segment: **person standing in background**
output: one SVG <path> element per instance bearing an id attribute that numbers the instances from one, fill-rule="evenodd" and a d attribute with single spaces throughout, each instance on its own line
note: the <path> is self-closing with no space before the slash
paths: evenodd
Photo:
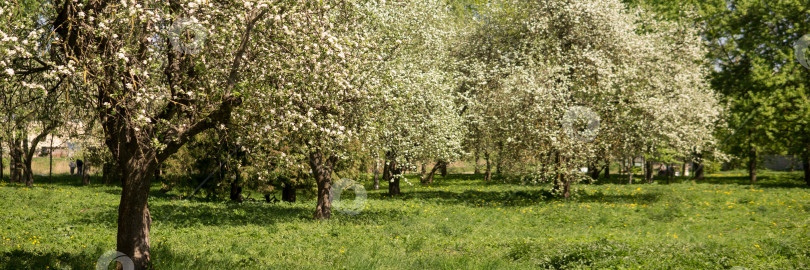
<path id="1" fill-rule="evenodd" d="M 77 173 L 79 176 L 83 176 L 83 161 L 81 159 L 77 159 L 76 162 L 77 169 Z"/>
<path id="2" fill-rule="evenodd" d="M 75 161 L 71 158 L 70 162 L 69 160 L 70 174 L 71 176 L 74 175 L 74 170 L 76 169 L 77 165 Z"/>

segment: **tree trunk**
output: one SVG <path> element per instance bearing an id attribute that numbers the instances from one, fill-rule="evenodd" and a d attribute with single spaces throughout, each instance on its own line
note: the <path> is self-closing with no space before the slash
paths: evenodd
<path id="1" fill-rule="evenodd" d="M 229 196 L 231 200 L 240 203 L 244 201 L 244 198 L 242 194 L 242 188 L 240 185 L 240 173 L 236 171 L 236 175 L 234 181 L 231 182 L 230 192 L 230 196 Z M 160 170 L 156 170 L 156 174 L 158 171 Z"/>
<path id="2" fill-rule="evenodd" d="M 282 200 L 286 202 L 291 202 L 291 203 L 296 201 L 296 188 L 294 184 L 289 183 L 285 183 L 283 188 L 282 191 Z"/>
<path id="3" fill-rule="evenodd" d="M 682 177 L 686 176 L 687 166 L 688 163 L 685 160 L 682 164 L 683 168 L 682 166 L 681 175 L 680 173 L 681 177 Z"/>
<path id="4" fill-rule="evenodd" d="M 480 174 L 480 168 L 479 163 L 480 157 L 478 149 L 477 148 L 474 152 L 474 174 Z"/>
<path id="5" fill-rule="evenodd" d="M 21 177 L 20 174 L 19 167 L 20 169 L 16 147 L 15 149 L 12 145 L 9 151 L 9 161 L 10 159 L 9 166 L 10 172 L 9 174 L 10 178 L 10 182 L 15 183 L 13 182 L 18 182 Z"/>
<path id="6" fill-rule="evenodd" d="M 556 162 L 558 167 L 557 170 L 557 175 L 556 175 L 558 183 L 563 185 L 562 186 L 562 192 L 563 198 L 568 199 L 570 196 L 570 187 L 571 183 L 570 179 L 563 174 L 558 166 L 562 166 L 563 162 L 562 157 L 560 153 L 556 153 Z"/>
<path id="7" fill-rule="evenodd" d="M 484 154 L 486 165 L 485 177 L 485 181 L 490 181 L 491 179 L 491 165 L 490 156 L 488 151 L 485 151 Z"/>
<path id="8" fill-rule="evenodd" d="M 621 168 L 622 172 L 619 174 L 621 175 L 621 173 L 626 173 L 628 172 L 627 163 L 627 162 L 626 158 L 622 158 L 621 161 L 622 159 L 622 170 Z"/>
<path id="9" fill-rule="evenodd" d="M 645 181 L 648 183 L 652 184 L 653 182 L 653 164 L 652 160 L 647 159 L 646 161 L 645 159 Z"/>
<path id="10" fill-rule="evenodd" d="M 3 181 L 4 177 L 4 171 L 3 154 L 3 149 L 2 145 L 3 141 L 3 138 L 0 137 L 0 181 Z"/>
<path id="11" fill-rule="evenodd" d="M 427 183 L 427 181 L 426 176 L 427 178 L 426 166 L 425 162 L 421 162 L 420 171 L 420 182 L 423 184 Z"/>
<path id="12" fill-rule="evenodd" d="M 90 177 L 88 172 L 89 172 L 90 163 L 85 159 L 81 170 L 82 184 L 85 185 L 90 185 Z"/>
<path id="13" fill-rule="evenodd" d="M 318 186 L 317 201 L 316 209 L 314 215 L 314 219 L 331 219 L 331 198 L 329 197 L 331 189 L 331 175 L 338 157 L 333 155 L 327 157 L 319 150 L 315 151 L 309 153 L 309 163 Z"/>
<path id="14" fill-rule="evenodd" d="M 374 172 L 373 181 L 373 186 L 374 190 L 379 190 L 379 183 L 380 185 L 379 178 L 379 159 L 375 159 L 374 167 L 373 174 Z"/>
<path id="15" fill-rule="evenodd" d="M 426 181 L 426 183 L 432 183 L 436 171 L 440 168 L 442 161 L 438 161 L 433 167 L 429 174 L 428 175 Z"/>
<path id="16" fill-rule="evenodd" d="M 702 153 L 698 153 L 697 155 L 696 153 L 697 161 L 695 164 L 694 173 L 694 179 L 697 180 L 704 180 L 704 165 L 702 157 Z"/>
<path id="17" fill-rule="evenodd" d="M 32 170 L 32 157 L 24 153 L 22 162 L 23 162 L 22 172 L 23 177 L 22 182 L 24 182 L 28 188 L 33 186 L 34 178 L 34 174 Z M 27 146 L 27 143 L 23 145 Z"/>
<path id="18" fill-rule="evenodd" d="M 398 167 L 395 157 L 390 151 L 388 155 L 389 162 L 387 169 L 389 174 L 386 180 L 388 183 L 388 190 L 389 195 L 394 196 L 401 194 L 400 185 L 400 175 L 401 171 Z"/>
<path id="19" fill-rule="evenodd" d="M 27 187 L 32 187 L 34 182 L 32 168 L 32 162 L 31 158 L 25 158 L 23 160 L 22 174 L 23 178 L 20 181 L 25 183 Z"/>
<path id="20" fill-rule="evenodd" d="M 122 169 L 123 184 L 120 205 L 119 203 L 118 220 L 117 250 L 129 256 L 135 264 L 135 269 L 147 269 L 151 267 L 149 234 L 152 220 L 148 206 L 148 196 L 154 171 L 157 166 L 154 158 L 144 157 L 135 153 L 128 153 L 122 151 L 119 165 Z"/>
<path id="21" fill-rule="evenodd" d="M 600 170 L 598 167 L 598 161 L 597 161 L 590 163 L 590 165 L 588 167 L 588 171 L 592 180 L 597 180 L 599 176 L 600 172 Z"/>
<path id="22" fill-rule="evenodd" d="M 386 183 L 390 183 L 391 173 L 389 165 L 389 161 L 388 158 L 389 154 L 387 152 L 385 158 L 383 161 L 383 171 L 382 180 L 388 182 Z"/>
<path id="23" fill-rule="evenodd" d="M 567 179 L 563 179 L 564 183 L 563 197 L 567 200 L 570 196 L 570 191 L 571 181 Z M 562 176 L 562 174 L 561 173 L 560 176 L 562 178 L 566 178 Z"/>
<path id="24" fill-rule="evenodd" d="M 10 155 L 10 178 L 11 182 L 17 182 L 21 183 L 23 178 L 22 173 L 23 167 L 21 146 L 22 142 L 19 138 L 15 138 L 9 141 Z"/>
<path id="25" fill-rule="evenodd" d="M 606 179 L 610 179 L 610 159 L 607 159 L 606 161 L 607 163 L 604 168 L 604 175 Z"/>
<path id="26" fill-rule="evenodd" d="M 748 166 L 749 172 L 749 178 L 751 183 L 755 183 L 757 179 L 757 151 L 756 147 L 751 146 L 749 154 L 749 162 Z"/>
<path id="27" fill-rule="evenodd" d="M 628 184 L 632 184 L 633 182 L 633 173 L 635 158 L 630 158 L 629 167 L 627 168 L 628 172 Z"/>
<path id="28" fill-rule="evenodd" d="M 448 168 L 447 168 L 449 164 L 448 162 L 441 162 L 440 172 L 441 172 L 442 177 L 446 177 L 448 173 Z"/>
<path id="29" fill-rule="evenodd" d="M 28 139 L 28 133 L 27 129 L 23 129 L 22 142 L 22 167 L 23 177 L 22 182 L 24 182 L 28 188 L 33 186 L 33 177 L 34 175 L 32 169 L 33 149 L 31 149 L 35 147 L 30 147 Z"/>
<path id="30" fill-rule="evenodd" d="M 667 167 L 667 183 L 670 184 L 671 184 L 674 179 L 674 172 L 673 165 L 675 164 L 670 163 Z"/>

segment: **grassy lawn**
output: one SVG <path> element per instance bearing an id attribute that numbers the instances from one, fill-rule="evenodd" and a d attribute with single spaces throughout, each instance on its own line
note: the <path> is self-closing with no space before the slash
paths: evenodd
<path id="1" fill-rule="evenodd" d="M 356 216 L 335 213 L 332 220 L 318 222 L 311 219 L 315 204 L 309 192 L 299 192 L 299 202 L 270 204 L 261 202 L 232 203 L 226 201 L 176 200 L 177 193 L 160 194 L 156 183 L 149 201 L 153 220 L 151 239 L 153 262 L 156 269 L 311 269 L 336 268 L 359 269 L 523 269 L 549 268 L 726 269 L 738 266 L 750 269 L 805 269 L 810 267 L 810 216 L 810 190 L 804 186 L 799 173 L 762 172 L 758 183 L 750 186 L 741 171 L 710 175 L 706 182 L 679 181 L 673 184 L 613 184 L 619 177 L 592 185 L 579 185 L 576 197 L 569 201 L 561 201 L 547 194 L 548 186 L 522 186 L 483 182 L 478 175 L 450 175 L 430 185 L 403 183 L 403 195 L 396 198 L 387 197 L 384 183 L 381 191 L 368 190 L 367 207 Z M 78 178 L 60 176 L 51 184 L 45 184 L 47 177 L 39 177 L 34 188 L 0 182 L 0 237 L 0 269 L 91 269 L 104 252 L 114 250 L 119 187 L 98 185 L 80 186 Z"/>

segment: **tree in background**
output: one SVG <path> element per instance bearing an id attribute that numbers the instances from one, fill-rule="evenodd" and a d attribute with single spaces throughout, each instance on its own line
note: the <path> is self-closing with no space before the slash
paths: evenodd
<path id="1" fill-rule="evenodd" d="M 462 50 L 463 72 L 467 81 L 461 89 L 471 102 L 467 105 L 472 136 L 478 136 L 477 141 L 488 143 L 481 148 L 498 150 L 498 159 L 514 160 L 523 166 L 514 170 L 532 172 L 538 180 L 555 182 L 555 190 L 568 198 L 571 184 L 585 178 L 578 170 L 598 159 L 597 153 L 626 158 L 635 157 L 654 146 L 663 145 L 685 154 L 712 144 L 712 133 L 719 114 L 716 97 L 703 80 L 706 71 L 698 61 L 702 58 L 702 45 L 696 31 L 688 25 L 655 21 L 643 13 L 630 13 L 623 4 L 613 1 L 568 3 L 564 1 L 506 2 L 477 17 L 477 30 L 468 38 L 469 42 Z"/>
<path id="2" fill-rule="evenodd" d="M 807 0 L 781 1 L 668 1 L 629 1 L 636 5 L 657 11 L 670 20 L 680 20 L 701 26 L 701 34 L 707 45 L 707 65 L 711 71 L 710 76 L 712 88 L 723 95 L 723 103 L 728 105 L 728 111 L 724 117 L 728 123 L 728 129 L 718 129 L 716 135 L 722 142 L 721 149 L 746 161 L 750 180 L 755 181 L 758 162 L 764 154 L 792 154 L 800 158 L 803 163 L 808 163 L 809 152 L 807 134 L 808 105 L 807 101 L 809 70 L 801 66 L 797 59 L 795 46 L 802 36 L 810 33 L 807 13 L 809 4 Z M 805 170 L 805 179 L 810 185 L 810 171 Z M 681 16 L 686 12 L 694 11 L 698 16 Z"/>
<path id="3" fill-rule="evenodd" d="M 0 117 L 5 124 L 0 129 L 0 138 L 6 139 L 9 148 L 12 180 L 24 183 L 29 187 L 33 185 L 34 174 L 31 168 L 33 158 L 40 143 L 56 129 L 64 124 L 65 92 L 71 87 L 65 75 L 66 71 L 55 69 L 51 62 L 60 60 L 60 56 L 52 54 L 48 51 L 55 39 L 49 33 L 53 28 L 38 15 L 47 10 L 47 5 L 38 1 L 28 0 L 0 5 L 0 15 L 6 23 L 0 27 L 0 61 Z"/>
<path id="4" fill-rule="evenodd" d="M 420 0 L 401 5 L 383 6 L 374 12 L 379 24 L 389 26 L 381 30 L 384 39 L 397 49 L 386 53 L 384 57 L 385 61 L 381 66 L 387 80 L 383 85 L 385 92 L 385 108 L 379 111 L 373 126 L 375 131 L 371 133 L 367 140 L 384 155 L 383 179 L 388 183 L 390 195 L 400 194 L 400 180 L 405 169 L 415 170 L 419 163 L 436 163 L 430 174 L 422 175 L 422 182 L 431 182 L 435 172 L 445 164 L 460 157 L 462 140 L 464 135 L 462 121 L 453 91 L 457 85 L 454 63 L 450 53 L 460 27 L 457 21 L 446 11 L 447 7 L 442 1 Z"/>

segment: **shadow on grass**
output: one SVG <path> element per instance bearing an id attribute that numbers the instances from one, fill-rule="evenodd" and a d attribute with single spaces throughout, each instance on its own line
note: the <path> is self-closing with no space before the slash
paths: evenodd
<path id="1" fill-rule="evenodd" d="M 82 183 L 81 177 L 77 175 L 72 176 L 68 174 L 54 174 L 52 178 L 46 175 L 34 175 L 34 185 L 37 186 L 56 187 L 61 186 L 80 187 L 84 186 Z M 91 175 L 90 178 L 91 185 L 101 184 L 101 176 Z M 1 180 L 6 183 L 12 184 L 14 186 L 25 187 L 25 183 L 11 183 L 8 178 L 8 176 Z"/>
<path id="2" fill-rule="evenodd" d="M 94 258 L 88 254 L 84 253 L 79 254 L 63 253 L 41 252 L 34 252 L 19 250 L 13 250 L 0 253 L 0 269 L 49 269 L 95 269 L 95 265 L 98 257 Z M 100 256 L 104 253 L 102 252 L 97 256 Z"/>
<path id="3" fill-rule="evenodd" d="M 716 174 L 707 174 L 704 180 L 696 181 L 691 177 L 687 176 L 674 177 L 674 179 L 669 183 L 665 177 L 657 176 L 653 178 L 655 182 L 660 185 L 683 183 L 695 181 L 696 183 L 719 184 L 752 186 L 763 188 L 807 188 L 808 186 L 804 181 L 800 172 L 784 172 L 766 171 L 759 174 L 757 182 L 751 183 L 747 175 L 735 174 L 724 172 Z M 627 185 L 628 179 L 626 175 L 617 175 L 615 174 L 608 178 L 602 177 L 592 183 L 582 183 L 589 185 L 596 185 L 596 186 L 609 184 L 620 185 Z M 632 185 L 642 185 L 647 184 L 642 175 L 634 175 Z"/>
<path id="4" fill-rule="evenodd" d="M 447 205 L 465 205 L 475 207 L 526 206 L 564 200 L 559 196 L 554 194 L 549 190 L 494 191 L 485 191 L 467 190 L 463 192 L 435 191 L 415 191 L 404 193 L 396 199 L 406 200 L 417 199 Z M 659 201 L 662 194 L 651 192 L 632 195 L 628 194 L 621 195 L 609 194 L 604 194 L 599 192 L 588 194 L 580 193 L 573 196 L 569 201 L 574 202 L 626 203 L 649 204 Z M 490 202 L 496 202 L 499 204 L 494 204 Z"/>
<path id="5" fill-rule="evenodd" d="M 99 259 L 107 250 L 97 249 L 90 253 L 74 253 L 34 252 L 19 250 L 8 251 L 0 253 L 0 269 L 96 269 L 96 264 Z M 249 259 L 234 262 L 214 260 L 209 256 L 183 256 L 173 252 L 171 247 L 155 243 L 152 249 L 152 261 L 154 269 L 222 269 L 245 268 L 256 264 Z M 111 262 L 110 269 L 113 265 Z"/>
<path id="6" fill-rule="evenodd" d="M 752 186 L 764 188 L 808 188 L 808 185 L 804 182 L 803 177 L 800 173 L 778 172 L 765 172 L 758 175 L 756 182 L 752 183 L 747 175 L 733 174 L 725 174 L 707 175 L 703 181 L 698 181 L 698 183 L 718 184 L 737 185 Z"/>
<path id="7" fill-rule="evenodd" d="M 247 202 L 240 204 L 225 202 L 217 204 L 201 204 L 195 203 L 185 204 L 181 202 L 167 203 L 163 202 L 159 203 L 152 201 L 149 207 L 153 224 L 163 224 L 168 226 L 181 227 L 214 226 L 233 226 L 254 224 L 255 225 L 270 225 L 281 222 L 288 222 L 303 219 L 312 219 L 313 210 L 311 205 L 297 204 L 290 205 L 285 203 L 271 204 L 260 202 Z M 115 226 L 118 214 L 115 208 L 106 211 L 102 211 L 95 214 L 82 216 L 74 220 L 74 222 L 97 225 Z"/>

